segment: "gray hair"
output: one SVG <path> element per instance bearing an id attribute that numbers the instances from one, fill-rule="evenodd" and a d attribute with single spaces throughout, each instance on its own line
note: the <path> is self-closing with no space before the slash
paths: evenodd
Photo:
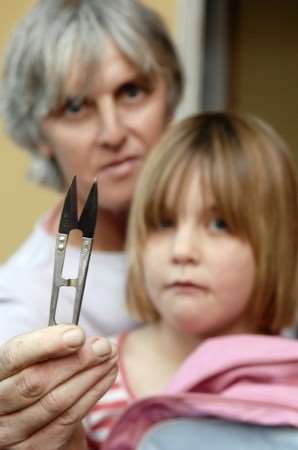
<path id="1" fill-rule="evenodd" d="M 101 47 L 106 36 L 111 37 L 122 53 L 144 74 L 160 74 L 166 82 L 169 114 L 173 112 L 179 101 L 183 90 L 183 76 L 181 66 L 174 46 L 162 20 L 154 11 L 135 0 L 39 0 L 31 10 L 17 26 L 7 45 L 1 87 L 0 108 L 8 133 L 16 143 L 30 151 L 33 157 L 30 178 L 37 182 L 61 189 L 63 183 L 55 161 L 47 160 L 39 154 L 38 148 L 43 139 L 40 127 L 41 120 L 63 100 L 64 84 L 75 58 L 79 58 L 81 71 L 86 73 L 86 81 L 93 68 L 100 60 Z"/>

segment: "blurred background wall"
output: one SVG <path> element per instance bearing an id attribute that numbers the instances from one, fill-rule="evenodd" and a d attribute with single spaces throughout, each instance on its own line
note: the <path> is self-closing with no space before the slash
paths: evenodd
<path id="1" fill-rule="evenodd" d="M 213 110 L 230 109 L 259 116 L 270 122 L 284 137 L 298 156 L 298 129 L 297 125 L 298 111 L 298 9 L 296 0 L 272 0 L 265 2 L 254 0 L 144 0 L 144 2 L 156 9 L 165 19 L 178 45 L 186 69 L 188 91 L 180 115 L 182 117 L 196 110 Z M 26 180 L 25 175 L 28 159 L 27 154 L 14 146 L 0 128 L 0 199 L 1 203 L 0 246 L 0 264 L 11 254 L 29 233 L 37 217 L 57 201 L 58 195 L 44 188 L 37 187 Z M 0 20 L 0 61 L 2 58 L 3 48 L 8 35 L 15 23 L 35 1 L 33 0 L 2 0 Z"/>
<path id="2" fill-rule="evenodd" d="M 202 109 L 231 109 L 245 113 L 257 115 L 271 123 L 284 137 L 297 156 L 298 154 L 298 130 L 297 126 L 298 108 L 298 2 L 290 0 L 272 0 L 268 1 L 250 0 L 205 0 L 205 7 L 203 59 L 202 97 L 201 101 Z"/>
<path id="3" fill-rule="evenodd" d="M 256 114 L 270 122 L 284 137 L 298 157 L 298 5 L 298 1 L 286 0 L 272 0 L 268 1 L 250 0 L 237 0 L 232 7 L 231 27 L 230 90 L 230 103 L 235 109 L 245 112 Z"/>

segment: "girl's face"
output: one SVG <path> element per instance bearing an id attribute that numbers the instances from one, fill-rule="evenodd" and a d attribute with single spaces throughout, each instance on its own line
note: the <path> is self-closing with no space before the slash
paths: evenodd
<path id="1" fill-rule="evenodd" d="M 42 129 L 45 140 L 40 149 L 45 156 L 54 157 L 63 174 L 65 183 L 69 184 L 74 174 L 78 175 L 79 187 L 79 201 L 85 199 L 91 183 L 98 177 L 99 183 L 100 208 L 116 212 L 127 210 L 133 193 L 136 178 L 147 154 L 158 140 L 168 121 L 167 102 L 167 93 L 164 80 L 159 76 L 150 84 L 124 56 L 112 42 L 107 40 L 100 64 L 93 78 L 93 83 L 87 96 L 80 97 L 82 90 L 80 83 L 80 67 L 72 73 L 65 86 L 67 101 L 42 121 Z"/>
<path id="2" fill-rule="evenodd" d="M 175 216 L 165 214 L 158 227 L 150 233 L 145 246 L 143 259 L 145 283 L 148 295 L 159 314 L 163 323 L 183 333 L 190 333 L 203 337 L 219 334 L 239 333 L 252 331 L 245 312 L 252 293 L 255 277 L 255 263 L 252 249 L 250 244 L 241 240 L 230 232 L 220 214 L 208 185 L 201 183 L 200 173 L 191 173 Z M 175 205 L 175 181 L 169 191 L 168 199 L 169 205 Z"/>

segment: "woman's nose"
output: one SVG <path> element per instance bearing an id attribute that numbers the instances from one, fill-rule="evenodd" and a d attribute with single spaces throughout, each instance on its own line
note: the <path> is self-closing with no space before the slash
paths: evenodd
<path id="1" fill-rule="evenodd" d="M 177 229 L 174 235 L 172 245 L 172 261 L 177 264 L 195 264 L 199 262 L 200 256 L 200 250 L 195 234 L 194 230 L 190 227 L 182 227 Z"/>
<path id="2" fill-rule="evenodd" d="M 98 140 L 101 146 L 115 151 L 120 150 L 126 138 L 126 133 L 125 126 L 122 115 L 118 112 L 117 106 L 112 100 L 103 104 L 99 112 L 99 121 Z"/>

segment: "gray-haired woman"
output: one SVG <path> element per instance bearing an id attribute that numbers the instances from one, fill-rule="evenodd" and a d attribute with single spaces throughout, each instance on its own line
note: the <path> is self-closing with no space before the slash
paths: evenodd
<path id="1" fill-rule="evenodd" d="M 183 78 L 175 49 L 161 20 L 154 12 L 135 0 L 40 0 L 17 27 L 8 43 L 1 88 L 1 110 L 8 132 L 17 143 L 32 152 L 31 178 L 64 191 L 76 173 L 79 183 L 78 202 L 82 204 L 92 181 L 98 176 L 100 207 L 84 302 L 86 306 L 81 315 L 81 323 L 87 335 L 111 334 L 133 325 L 124 307 L 125 264 L 123 252 L 127 216 L 136 178 L 147 154 L 156 142 L 171 119 L 182 92 Z M 21 335 L 4 344 L 0 348 L 0 449 L 23 448 L 62 449 L 85 448 L 79 423 L 90 407 L 113 381 L 115 374 L 115 357 L 111 345 L 103 338 L 86 338 L 80 328 L 62 325 Z M 47 321 L 53 266 L 54 239 L 61 210 L 60 204 L 41 219 L 25 244 L 0 270 L 0 338 L 2 342 L 13 336 L 45 325 Z M 73 235 L 69 253 L 70 273 L 78 257 L 78 237 Z M 60 321 L 69 316 L 73 301 L 65 290 L 62 301 L 63 305 Z M 18 284 L 13 280 L 18 272 Z"/>

